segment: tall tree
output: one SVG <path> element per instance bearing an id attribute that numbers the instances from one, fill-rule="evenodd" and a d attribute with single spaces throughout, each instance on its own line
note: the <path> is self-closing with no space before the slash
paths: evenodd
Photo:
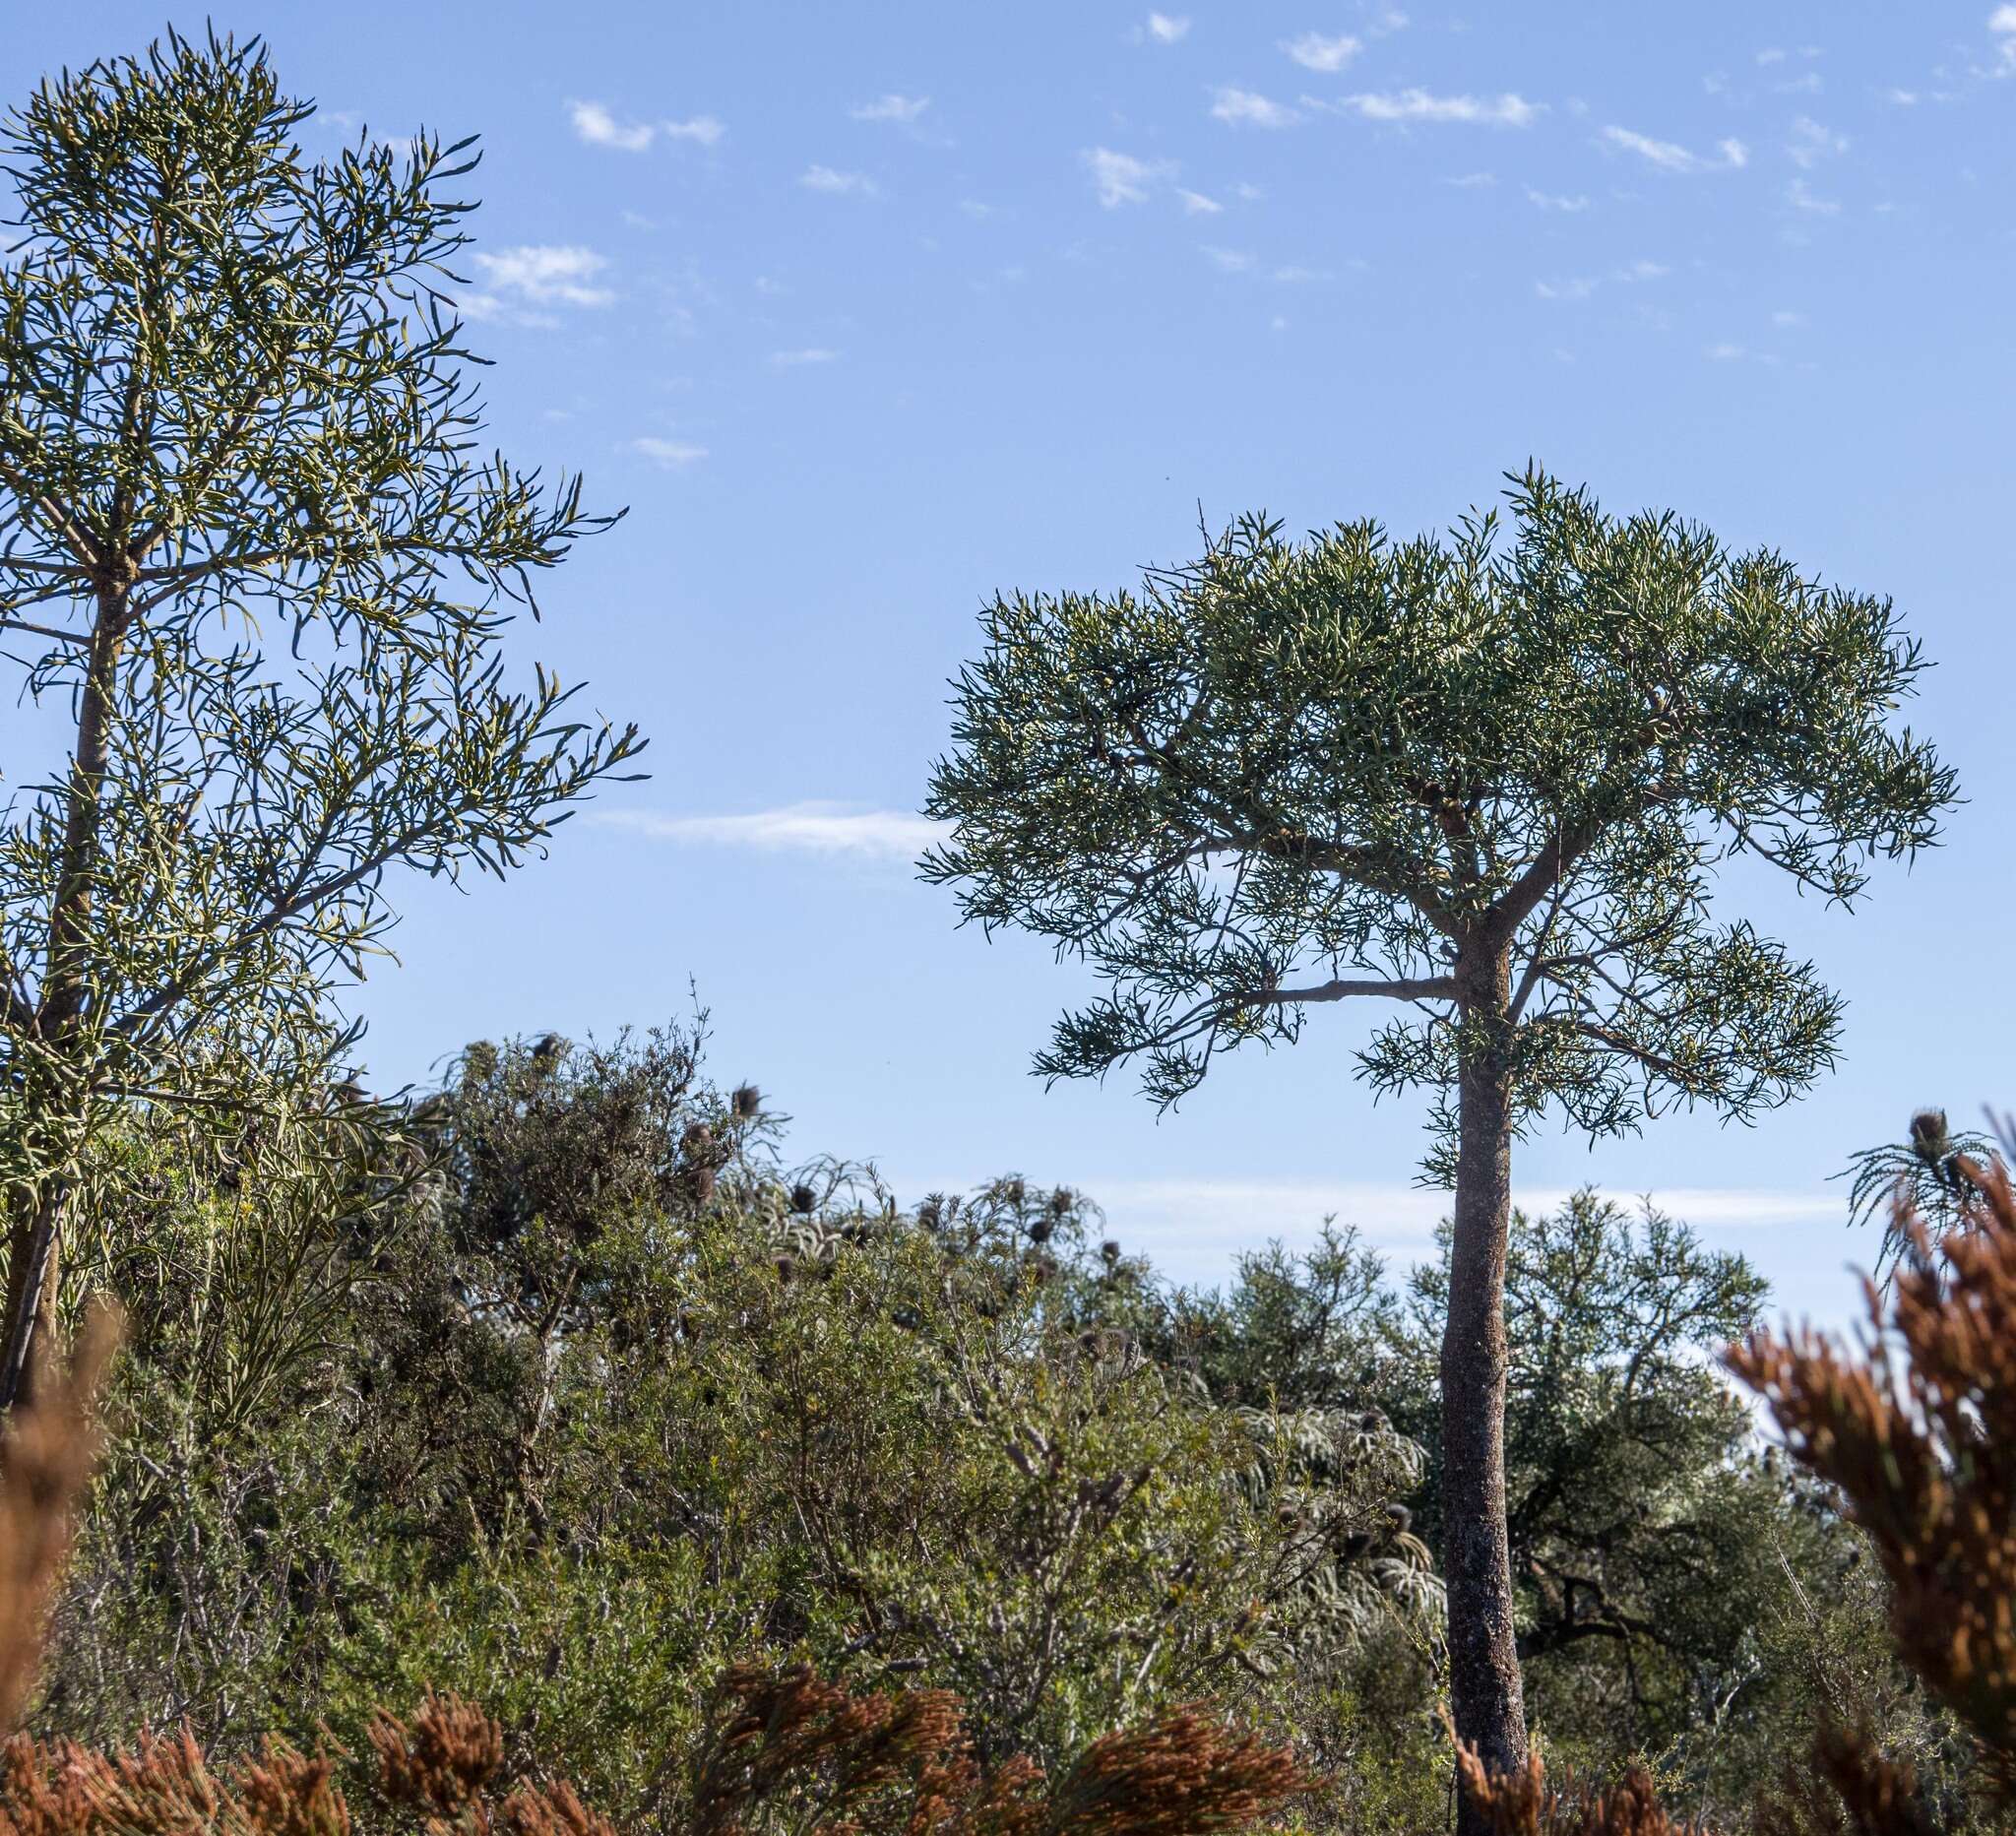
<path id="1" fill-rule="evenodd" d="M 537 848 L 567 805 L 637 753 L 637 733 L 575 720 L 566 689 L 541 669 L 522 690 L 505 685 L 500 627 L 578 537 L 615 520 L 584 513 L 578 478 L 553 484 L 476 450 L 482 421 L 448 286 L 467 204 L 451 194 L 474 159 L 424 135 L 398 151 L 365 138 L 332 159 L 308 160 L 294 139 L 313 107 L 282 95 L 260 45 L 170 35 L 148 52 L 48 80 L 0 128 L 17 193 L 14 246 L 0 270 L 0 632 L 16 643 L 27 695 L 60 723 L 28 783 L 0 816 L 0 1158 L 10 1224 L 0 1404 L 13 1400 L 33 1332 L 51 1323 L 66 1211 L 94 1130 L 113 1104 L 136 1100 L 229 1123 L 332 1082 L 353 1031 L 330 1019 L 329 993 L 384 944 L 388 872 L 503 872 Z M 289 640 L 278 663 L 260 648 L 262 626 Z"/>
<path id="2" fill-rule="evenodd" d="M 952 832 L 921 863 L 926 878 L 956 886 L 965 919 L 1029 928 L 1097 969 L 1110 992 L 1061 1021 L 1036 1067 L 1048 1078 L 1095 1075 L 1138 1054 L 1150 1097 L 1167 1106 L 1196 1085 L 1222 1049 L 1294 1040 L 1310 1005 L 1365 996 L 1399 1005 L 1359 1060 L 1374 1091 L 1430 1093 L 1429 1176 L 1454 1185 L 1449 1309 L 1440 1357 L 1452 1696 L 1459 1733 L 1495 1768 L 1520 1764 L 1527 1747 L 1504 1520 L 1504 1290 L 1512 1142 L 1552 1109 L 1592 1136 L 1625 1131 L 1675 1104 L 1746 1118 L 1796 1094 L 1834 1061 L 1841 1004 L 1810 968 L 1743 923 L 1714 924 L 1708 902 L 1718 863 L 1747 854 L 1835 904 L 1855 904 L 1874 857 L 1908 855 L 1932 842 L 1955 782 L 1927 745 L 1891 723 L 1922 665 L 1887 601 L 1825 587 L 1771 551 L 1740 556 L 1670 512 L 1615 519 L 1533 467 L 1512 481 L 1510 541 L 1495 513 L 1467 516 L 1448 537 L 1392 544 L 1373 521 L 1341 524 L 1298 544 L 1263 516 L 1240 519 L 1194 563 L 1146 573 L 1139 593 L 998 596 L 983 615 L 984 650 L 956 681 L 954 749 L 935 766 L 927 809 Z"/>

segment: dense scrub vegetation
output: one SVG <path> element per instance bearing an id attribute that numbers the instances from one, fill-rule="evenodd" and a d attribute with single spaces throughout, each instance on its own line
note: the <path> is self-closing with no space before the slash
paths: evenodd
<path id="1" fill-rule="evenodd" d="M 1438 1583 L 1427 1544 L 1439 1508 L 1433 1376 L 1447 1261 L 1396 1289 L 1347 1231 L 1248 1256 L 1223 1291 L 1182 1291 L 1107 1235 L 1088 1198 L 1020 1177 L 900 1208 L 865 1167 L 788 1164 L 786 1132 L 757 1091 L 709 1085 L 694 1035 L 664 1032 L 594 1046 L 549 1040 L 472 1046 L 425 1102 L 341 1108 L 331 1153 L 284 1185 L 161 1150 L 138 1119 L 115 1143 L 131 1209 L 106 1221 L 88 1279 L 123 1301 L 129 1342 L 110 1384 L 110 1440 L 59 1597 L 31 1727 L 108 1750 L 179 1725 L 222 1766 L 275 1731 L 372 1755 L 385 1703 L 408 1711 L 444 1689 L 494 1716 L 497 1787 L 561 1778 L 619 1827 L 686 1828 L 720 1710 L 713 1679 L 804 1674 L 864 1703 L 894 1688 L 956 1697 L 971 1762 L 1067 1777 L 1111 1730 L 1165 1726 L 1199 1699 L 1295 1756 L 1310 1827 L 1366 1831 L 1439 1828 L 1449 1805 Z M 1830 1491 L 1757 1446 L 1746 1411 L 1704 1354 L 1755 1325 L 1763 1287 L 1739 1258 L 1706 1252 L 1681 1225 L 1579 1194 L 1553 1216 L 1518 1219 L 1507 1293 L 1515 1371 L 1507 1440 L 1524 1656 L 1548 1755 L 1589 1774 L 1642 1762 L 1670 1800 L 1734 1827 L 1822 1721 L 1873 1728 L 1957 1820 L 1967 1813 L 1968 1742 L 1890 1649 L 1882 1566 Z"/>

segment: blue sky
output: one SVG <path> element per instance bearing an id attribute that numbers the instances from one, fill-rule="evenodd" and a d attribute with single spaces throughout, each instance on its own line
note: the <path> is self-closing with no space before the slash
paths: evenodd
<path id="1" fill-rule="evenodd" d="M 1772 1275 L 1786 1306 L 1836 1319 L 1854 1304 L 1837 1169 L 1853 1146 L 1898 1135 L 1913 1105 L 2016 1102 L 2006 930 L 2016 245 L 2016 5 L 1446 6 L 1315 0 L 1231 6 L 666 5 L 621 0 L 420 7 L 355 0 L 341 8 L 219 6 L 219 27 L 268 33 L 283 80 L 326 111 L 308 134 L 482 134 L 470 302 L 499 441 L 519 459 L 587 470 L 592 494 L 629 519 L 580 551 L 516 643 L 650 732 L 652 782 L 612 791 L 511 887 L 409 890 L 402 958 L 361 991 L 374 1084 L 413 1080 L 468 1038 L 552 1029 L 576 1036 L 680 1016 L 693 983 L 714 1014 L 716 1071 L 758 1080 L 793 1117 L 796 1148 L 875 1158 L 906 1197 L 1011 1169 L 1092 1191 L 1122 1237 L 1185 1276 L 1215 1277 L 1240 1242 L 1306 1235 L 1333 1210 L 1406 1262 L 1427 1239 L 1439 1201 L 1411 1190 L 1419 1108 L 1371 1102 L 1351 1072 L 1368 1015 L 1321 1011 L 1294 1049 L 1226 1059 L 1178 1113 L 1158 1121 L 1126 1076 L 1045 1092 L 1026 1070 L 1054 1014 L 1089 985 L 1036 943 L 955 930 L 951 899 L 911 879 L 925 774 L 946 733 L 945 682 L 974 645 L 977 605 L 997 588 L 1111 587 L 1195 549 L 1197 522 L 1261 506 L 1302 528 L 1370 512 L 1401 534 L 1446 524 L 1533 455 L 1620 509 L 1667 504 L 1857 589 L 1891 594 L 1938 665 L 1911 718 L 1941 740 L 1970 797 L 1940 852 L 1878 878 L 1853 919 L 1743 877 L 1725 901 L 1809 951 L 1850 999 L 1843 1069 L 1756 1131 L 1680 1117 L 1621 1144 L 1539 1137 L 1517 1156 L 1516 1186 L 1535 1200 L 1586 1179 L 1661 1199 Z M 161 13 L 91 0 L 9 20 L 7 97 L 55 65 L 143 46 Z"/>

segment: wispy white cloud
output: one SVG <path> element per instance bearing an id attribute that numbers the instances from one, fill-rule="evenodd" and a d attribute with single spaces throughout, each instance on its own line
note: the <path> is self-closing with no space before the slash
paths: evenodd
<path id="1" fill-rule="evenodd" d="M 1739 344 L 1728 342 L 1713 344 L 1705 348 L 1704 355 L 1714 361 L 1735 361 L 1744 358 L 1748 353 L 1746 348 Z"/>
<path id="2" fill-rule="evenodd" d="M 1572 277 L 1560 280 L 1536 282 L 1536 294 L 1543 299 L 1574 301 L 1589 298 L 1604 282 L 1599 277 Z M 1662 278 L 1670 272 L 1669 266 L 1647 259 L 1640 259 L 1608 272 L 1607 282 L 1628 285 Z"/>
<path id="3" fill-rule="evenodd" d="M 1172 44 L 1182 39 L 1190 31 L 1192 22 L 1189 17 L 1166 15 L 1160 12 L 1150 12 L 1145 29 L 1147 36 L 1161 44 Z"/>
<path id="4" fill-rule="evenodd" d="M 1996 7 L 1988 17 L 1987 28 L 1997 54 L 1999 71 L 2004 74 L 2016 72 L 2016 3 L 2004 3 Z"/>
<path id="5" fill-rule="evenodd" d="M 808 190 L 829 195 L 853 195 L 871 197 L 878 195 L 879 188 L 871 178 L 859 172 L 838 170 L 823 164 L 813 163 L 800 175 L 798 183 Z"/>
<path id="6" fill-rule="evenodd" d="M 667 470 L 680 470 L 695 464 L 708 457 L 708 449 L 702 445 L 653 436 L 641 436 L 629 442 L 630 450 Z"/>
<path id="7" fill-rule="evenodd" d="M 570 100 L 567 105 L 571 121 L 578 138 L 588 144 L 635 153 L 646 152 L 656 138 L 657 130 L 651 123 L 619 122 L 603 104 L 590 100 Z"/>
<path id="8" fill-rule="evenodd" d="M 1438 95 L 1417 87 L 1398 92 L 1358 94 L 1345 98 L 1341 106 L 1370 121 L 1404 123 L 1461 123 L 1525 128 L 1543 113 L 1545 105 L 1531 102 L 1512 92 L 1488 98 L 1465 95 Z"/>
<path id="9" fill-rule="evenodd" d="M 615 298 L 613 290 L 594 283 L 608 267 L 607 257 L 579 245 L 521 245 L 492 253 L 478 252 L 472 257 L 487 282 L 487 292 L 463 299 L 462 308 L 477 318 L 508 303 L 601 307 Z"/>
<path id="10" fill-rule="evenodd" d="M 772 351 L 769 360 L 771 366 L 779 368 L 788 368 L 818 365 L 836 361 L 840 354 L 837 350 L 826 348 L 804 348 Z"/>
<path id="11" fill-rule="evenodd" d="M 1222 213 L 1225 207 L 1221 203 L 1205 194 L 1185 189 L 1179 189 L 1177 195 L 1188 215 L 1217 215 Z"/>
<path id="12" fill-rule="evenodd" d="M 1100 203 L 1105 209 L 1145 202 L 1151 191 L 1159 182 L 1174 176 L 1177 168 L 1173 162 L 1164 159 L 1146 160 L 1127 154 L 1102 147 L 1084 151 L 1079 157 L 1091 173 Z"/>
<path id="13" fill-rule="evenodd" d="M 1485 189 L 1494 187 L 1497 183 L 1496 174 L 1487 170 L 1478 170 L 1450 177 L 1442 181 L 1454 187 L 1468 189 Z"/>
<path id="14" fill-rule="evenodd" d="M 1217 246 L 1204 245 L 1201 252 L 1222 272 L 1232 273 L 1242 273 L 1251 270 L 1254 264 L 1254 258 L 1250 253 Z"/>
<path id="15" fill-rule="evenodd" d="M 947 826 L 909 811 L 864 809 L 839 802 L 821 800 L 801 802 L 749 814 L 675 816 L 653 811 L 597 811 L 591 819 L 602 825 L 625 828 L 651 838 L 675 843 L 748 849 L 768 853 L 796 852 L 827 855 L 850 855 L 879 861 L 911 861 L 947 833 Z"/>
<path id="16" fill-rule="evenodd" d="M 1778 309 L 1771 314 L 1772 324 L 1782 329 L 1796 329 L 1804 327 L 1808 322 L 1805 313 L 1790 309 Z"/>
<path id="17" fill-rule="evenodd" d="M 1589 208 L 1590 201 L 1586 195 L 1548 194 L 1529 186 L 1526 193 L 1530 202 L 1540 209 L 1570 214 L 1579 213 Z"/>
<path id="18" fill-rule="evenodd" d="M 1280 48 L 1298 64 L 1315 72 L 1333 74 L 1343 69 L 1361 48 L 1361 40 L 1348 32 L 1329 35 L 1310 31 L 1293 39 L 1283 41 Z"/>
<path id="19" fill-rule="evenodd" d="M 855 107 L 850 111 L 851 119 L 863 122 L 914 125 L 930 106 L 930 97 L 914 97 L 892 93 L 883 95 L 873 101 Z"/>
<path id="20" fill-rule="evenodd" d="M 1660 169 L 1680 173 L 1691 173 L 1720 169 L 1739 169 L 1748 163 L 1748 150 L 1742 142 L 1732 137 L 1718 142 L 1716 158 L 1708 158 L 1677 143 L 1662 141 L 1616 125 L 1603 127 L 1601 139 L 1604 144 L 1635 154 Z"/>
<path id="21" fill-rule="evenodd" d="M 1145 1178 L 1118 1173 L 1108 1178 L 1094 1171 L 1078 1183 L 1100 1207 L 1109 1232 L 1152 1254 L 1156 1267 L 1175 1280 L 1216 1282 L 1228 1275 L 1235 1254 L 1275 1239 L 1296 1247 L 1310 1243 L 1326 1217 L 1359 1229 L 1362 1242 L 1407 1264 L 1434 1255 L 1436 1226 L 1450 1214 L 1449 1194 L 1407 1184 L 1285 1179 Z M 1777 1188 L 1673 1188 L 1649 1194 L 1658 1210 L 1707 1235 L 1838 1224 L 1842 1213 L 1839 1193 Z M 1565 1188 L 1516 1188 L 1513 1201 L 1528 1214 L 1552 1213 L 1571 1195 Z M 914 1182 L 915 1191 L 957 1190 L 974 1181 L 938 1171 L 937 1176 Z"/>
<path id="22" fill-rule="evenodd" d="M 1850 144 L 1847 136 L 1827 128 L 1809 117 L 1799 116 L 1795 121 L 1787 151 L 1793 161 L 1803 169 L 1809 170 L 1823 160 L 1846 153 Z"/>
<path id="23" fill-rule="evenodd" d="M 1795 209 L 1810 215 L 1829 216 L 1839 215 L 1842 208 L 1839 201 L 1815 195 L 1803 176 L 1795 176 L 1787 187 L 1786 200 Z"/>
<path id="24" fill-rule="evenodd" d="M 706 148 L 712 148 L 724 138 L 726 132 L 724 124 L 712 115 L 703 114 L 681 121 L 665 121 L 660 125 L 667 139 L 689 141 Z"/>
<path id="25" fill-rule="evenodd" d="M 1293 125 L 1301 119 L 1300 112 L 1293 106 L 1277 102 L 1262 95 L 1241 89 L 1227 87 L 1218 90 L 1210 112 L 1213 118 L 1228 124 L 1252 126 L 1268 129 L 1281 129 Z"/>

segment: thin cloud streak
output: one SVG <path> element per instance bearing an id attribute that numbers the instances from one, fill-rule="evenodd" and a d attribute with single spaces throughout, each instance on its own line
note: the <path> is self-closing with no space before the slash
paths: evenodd
<path id="1" fill-rule="evenodd" d="M 1533 103 L 1512 92 L 1491 98 L 1466 95 L 1439 95 L 1416 87 L 1397 92 L 1358 94 L 1345 97 L 1339 106 L 1367 120 L 1385 123 L 1454 123 L 1525 128 L 1544 110 L 1544 104 Z"/>
<path id="2" fill-rule="evenodd" d="M 1448 1216 L 1452 1196 L 1444 1190 L 1361 1181 L 1106 1177 L 1091 1171 L 1072 1182 L 1102 1211 L 1108 1233 L 1148 1255 L 1159 1272 L 1177 1282 L 1216 1284 L 1232 1276 L 1234 1257 L 1278 1239 L 1292 1249 L 1309 1245 L 1326 1218 L 1356 1229 L 1364 1245 L 1394 1258 L 1396 1272 L 1434 1255 L 1436 1228 Z M 1669 1187 L 1648 1194 L 1657 1210 L 1728 1245 L 1729 1235 L 1799 1229 L 1846 1221 L 1842 1193 L 1777 1188 Z M 1515 1187 L 1513 1203 L 1531 1215 L 1556 1210 L 1571 1194 L 1570 1187 Z M 896 1181 L 906 1201 L 932 1190 L 961 1190 L 979 1181 L 977 1176 Z M 1606 1190 L 1634 1213 L 1646 1195 Z M 1857 1246 L 1844 1236 L 1845 1261 Z"/>
<path id="3" fill-rule="evenodd" d="M 1718 159 L 1709 159 L 1676 143 L 1659 140 L 1616 125 L 1606 125 L 1602 129 L 1601 140 L 1606 145 L 1632 153 L 1660 169 L 1679 173 L 1739 169 L 1748 164 L 1748 149 L 1739 139 L 1728 138 L 1718 143 Z"/>
<path id="4" fill-rule="evenodd" d="M 642 436 L 630 441 L 630 450 L 667 470 L 681 470 L 707 458 L 709 449 L 702 445 L 653 436 Z"/>
<path id="5" fill-rule="evenodd" d="M 886 94 L 876 100 L 853 108 L 850 114 L 854 121 L 873 123 L 914 124 L 930 105 L 929 97 L 912 97 L 897 94 Z"/>
<path id="6" fill-rule="evenodd" d="M 947 835 L 950 827 L 914 813 L 897 810 L 864 810 L 840 802 L 812 800 L 748 814 L 676 816 L 647 811 L 595 811 L 590 819 L 599 825 L 624 828 L 652 839 L 680 844 L 740 848 L 765 853 L 805 853 L 822 855 L 850 855 L 882 862 L 910 862 Z"/>
<path id="7" fill-rule="evenodd" d="M 852 195 L 871 197 L 878 195 L 878 187 L 872 179 L 859 172 L 838 170 L 823 164 L 813 163 L 800 176 L 798 182 L 803 188 L 826 195 Z"/>

